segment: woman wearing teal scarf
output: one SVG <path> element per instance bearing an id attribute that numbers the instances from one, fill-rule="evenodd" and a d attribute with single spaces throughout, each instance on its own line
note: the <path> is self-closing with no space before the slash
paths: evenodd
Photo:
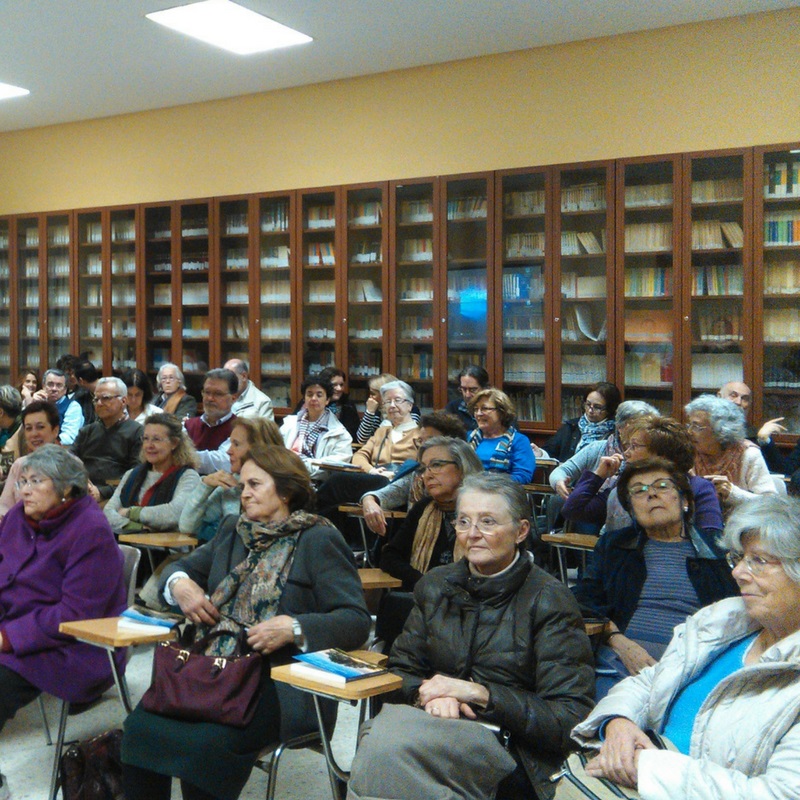
<path id="1" fill-rule="evenodd" d="M 300 650 L 317 650 L 332 647 L 355 649 L 367 639 L 370 623 L 352 553 L 339 532 L 324 518 L 309 512 L 315 495 L 306 469 L 297 454 L 279 446 L 254 446 L 241 467 L 243 516 L 225 518 L 215 538 L 165 570 L 161 586 L 166 602 L 178 605 L 188 619 L 208 629 L 238 632 L 245 627 L 249 646 L 265 657 L 260 701 L 253 721 L 243 729 L 212 723 L 193 723 L 149 713 L 139 707 L 126 719 L 122 758 L 127 800 L 169 800 L 172 776 L 180 778 L 184 800 L 235 800 L 243 789 L 259 751 L 269 743 L 316 730 L 316 721 L 309 697 L 284 685 L 274 684 L 269 677 L 269 666 L 287 661 Z M 231 637 L 220 637 L 220 655 L 232 647 Z"/>

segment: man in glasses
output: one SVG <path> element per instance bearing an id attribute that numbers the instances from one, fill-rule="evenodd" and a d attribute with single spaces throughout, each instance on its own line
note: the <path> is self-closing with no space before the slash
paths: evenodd
<path id="1" fill-rule="evenodd" d="M 124 473 L 138 464 L 142 441 L 143 426 L 128 418 L 126 413 L 127 403 L 127 388 L 120 378 L 107 377 L 97 380 L 93 401 L 97 420 L 81 428 L 70 451 L 83 461 L 91 480 L 89 491 L 97 501 L 110 498 L 115 489 L 107 481 L 121 478 Z"/>
<path id="2" fill-rule="evenodd" d="M 227 453 L 233 422 L 236 418 L 232 410 L 234 402 L 239 390 L 239 383 L 236 373 L 229 369 L 211 369 L 206 375 L 202 391 L 203 415 L 185 420 L 184 424 L 188 434 L 197 449 L 200 460 L 200 475 L 210 474 L 219 470 L 231 471 L 230 459 Z"/>

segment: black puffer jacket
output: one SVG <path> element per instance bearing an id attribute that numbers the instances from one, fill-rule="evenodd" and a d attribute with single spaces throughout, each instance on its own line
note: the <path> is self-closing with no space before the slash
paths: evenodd
<path id="1" fill-rule="evenodd" d="M 508 572 L 493 579 L 470 575 L 466 560 L 433 569 L 415 585 L 415 606 L 391 653 L 390 668 L 403 677 L 402 701 L 415 704 L 420 683 L 437 672 L 475 681 L 489 688 L 490 704 L 478 716 L 510 732 L 512 748 L 540 797 L 550 797 L 553 791 L 547 780 L 570 747 L 569 735 L 571 728 L 585 717 L 593 704 L 594 672 L 591 648 L 578 607 L 568 589 L 522 555 Z"/>

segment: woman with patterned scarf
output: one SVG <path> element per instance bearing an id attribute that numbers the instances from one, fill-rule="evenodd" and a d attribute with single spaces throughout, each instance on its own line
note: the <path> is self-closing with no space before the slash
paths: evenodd
<path id="1" fill-rule="evenodd" d="M 309 512 L 315 496 L 308 473 L 299 457 L 281 446 L 253 446 L 241 469 L 243 516 L 224 520 L 215 538 L 165 570 L 161 584 L 165 601 L 179 606 L 189 620 L 202 626 L 202 632 L 219 630 L 246 631 L 248 646 L 265 657 L 259 703 L 253 720 L 244 729 L 213 723 L 188 722 L 143 711 L 141 704 L 126 720 L 122 755 L 125 790 L 128 800 L 170 800 L 172 776 L 180 778 L 184 800 L 237 800 L 261 749 L 270 743 L 317 730 L 311 696 L 270 680 L 269 665 L 288 662 L 294 653 L 336 647 L 353 650 L 368 637 L 370 621 L 352 554 L 339 532 L 324 518 Z M 221 637 L 220 655 L 234 649 L 233 637 Z M 326 715 L 335 715 L 335 703 L 327 705 Z"/>
<path id="2" fill-rule="evenodd" d="M 487 471 L 507 473 L 511 478 L 519 483 L 525 484 L 531 481 L 535 467 L 535 459 L 530 440 L 516 429 L 514 423 L 516 414 L 514 404 L 505 393 L 495 388 L 487 388 L 476 393 L 468 405 L 477 423 L 477 428 L 469 434 L 469 441 Z"/>
<path id="3" fill-rule="evenodd" d="M 352 455 L 352 436 L 327 405 L 333 394 L 333 388 L 330 380 L 320 375 L 306 378 L 301 385 L 301 394 L 303 398 L 303 405 L 298 414 L 286 416 L 280 430 L 286 447 L 299 455 L 314 480 L 323 480 L 328 474 L 324 471 L 311 462 L 317 460 L 328 459 L 333 461 L 350 462 Z"/>

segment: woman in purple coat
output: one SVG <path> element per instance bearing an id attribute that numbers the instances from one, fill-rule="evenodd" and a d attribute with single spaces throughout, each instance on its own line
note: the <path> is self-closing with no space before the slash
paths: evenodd
<path id="1" fill-rule="evenodd" d="M 43 691 L 77 704 L 93 700 L 114 682 L 105 651 L 58 634 L 59 623 L 72 620 L 116 616 L 125 608 L 126 592 L 123 574 L 123 558 L 109 524 L 96 502 L 87 494 L 88 476 L 81 463 L 58 445 L 44 445 L 27 458 L 18 482 L 20 499 L 0 522 L 0 728 L 22 707 L 35 699 Z M 6 788 L 0 775 L 0 797 Z"/>

